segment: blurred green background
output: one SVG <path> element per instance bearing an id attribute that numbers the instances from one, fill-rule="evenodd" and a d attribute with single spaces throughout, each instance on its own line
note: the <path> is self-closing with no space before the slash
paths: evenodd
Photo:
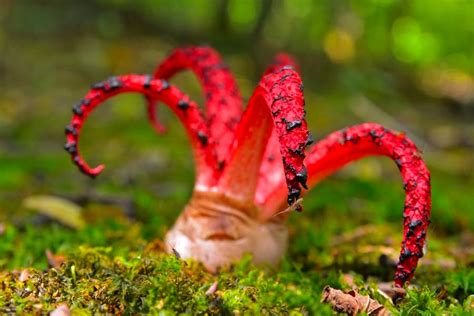
<path id="1" fill-rule="evenodd" d="M 393 129 L 405 131 L 421 148 L 432 172 L 433 192 L 433 229 L 437 236 L 459 236 L 474 229 L 473 177 L 474 119 L 474 10 L 472 0 L 403 1 L 387 0 L 292 1 L 264 0 L 180 1 L 114 0 L 76 1 L 26 1 L 0 0 L 0 221 L 14 222 L 21 226 L 35 217 L 21 207 L 23 198 L 36 194 L 60 195 L 82 203 L 92 202 L 128 210 L 144 225 L 142 235 L 147 239 L 162 237 L 190 196 L 193 182 L 193 164 L 183 130 L 166 108 L 160 114 L 169 130 L 165 136 L 157 136 L 147 122 L 143 98 L 137 95 L 118 96 L 95 112 L 87 122 L 81 144 L 82 153 L 92 165 L 103 161 L 108 167 L 98 179 L 92 180 L 80 174 L 62 148 L 65 141 L 63 129 L 71 117 L 71 106 L 85 94 L 91 84 L 113 75 L 132 73 L 151 73 L 156 65 L 176 46 L 208 44 L 220 51 L 237 78 L 244 96 L 248 98 L 273 55 L 281 51 L 293 54 L 301 64 L 310 129 L 317 139 L 336 129 L 366 121 L 375 121 Z M 399 227 L 403 197 L 402 184 L 397 169 L 387 159 L 365 159 L 345 169 L 322 184 L 306 200 L 307 213 L 292 217 L 292 225 L 301 225 L 303 219 L 318 227 L 331 220 L 328 211 L 349 216 L 347 222 L 333 222 L 336 232 L 362 224 L 390 222 Z M 171 81 L 198 101 L 202 101 L 199 84 L 191 73 L 183 73 Z M 35 262 L 32 257 L 23 258 L 9 267 Z M 314 235 L 314 241 L 323 245 L 324 239 Z M 53 249 L 62 245 L 59 241 L 50 245 Z"/>

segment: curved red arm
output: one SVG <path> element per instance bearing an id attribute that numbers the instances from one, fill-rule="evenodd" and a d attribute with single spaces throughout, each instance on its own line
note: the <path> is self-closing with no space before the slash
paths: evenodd
<path id="1" fill-rule="evenodd" d="M 263 200 L 265 199 L 265 194 L 274 190 L 280 183 L 284 183 L 285 179 L 285 173 L 281 155 L 279 141 L 277 131 L 273 128 L 272 133 L 268 141 L 259 171 L 259 176 L 254 198 L 255 205 L 261 205 Z M 293 57 L 287 54 L 281 53 L 275 56 L 272 64 L 268 66 L 263 75 L 265 75 L 277 72 L 286 66 L 292 67 L 295 71 L 299 73 L 299 66 Z M 301 82 L 301 88 L 304 86 Z"/>
<path id="2" fill-rule="evenodd" d="M 224 170 L 218 185 L 218 190 L 235 198 L 253 203 L 258 177 L 258 173 L 268 140 L 274 127 L 278 136 L 280 155 L 283 162 L 288 194 L 287 201 L 290 205 L 297 200 L 301 191 L 300 186 L 306 186 L 306 169 L 303 163 L 306 141 L 308 134 L 306 122 L 304 116 L 304 99 L 301 87 L 301 79 L 297 73 L 289 67 L 285 67 L 264 77 L 260 82 L 250 100 L 247 108 L 238 127 L 230 156 L 229 162 Z"/>
<path id="3" fill-rule="evenodd" d="M 280 53 L 276 55 L 275 55 L 272 62 L 266 69 L 264 72 L 264 76 L 265 75 L 279 71 L 282 67 L 288 66 L 292 67 L 297 73 L 301 73 L 300 68 L 298 64 L 294 58 L 290 55 L 285 53 Z"/>
<path id="4" fill-rule="evenodd" d="M 402 133 L 391 131 L 377 124 L 366 123 L 335 132 L 313 146 L 309 152 L 305 161 L 308 169 L 308 185 L 311 189 L 322 179 L 338 170 L 348 163 L 368 156 L 381 155 L 391 158 L 399 168 L 404 182 L 404 188 L 406 196 L 403 213 L 404 227 L 402 247 L 395 277 L 395 284 L 400 287 L 412 278 L 419 258 L 423 256 L 423 251 L 426 235 L 426 231 L 430 221 L 431 202 L 430 174 L 417 147 Z M 277 190 L 268 195 L 265 206 L 267 214 L 276 210 L 284 208 L 284 187 L 282 183 Z"/>
<path id="5" fill-rule="evenodd" d="M 209 136 L 211 141 L 215 144 L 217 159 L 221 168 L 228 151 L 236 128 L 242 113 L 242 99 L 236 82 L 228 67 L 223 61 L 219 53 L 209 47 L 201 46 L 203 47 L 195 47 L 179 48 L 173 51 L 156 69 L 153 76 L 156 78 L 168 79 L 175 75 L 177 72 L 188 69 L 192 70 L 196 75 L 200 81 L 203 87 L 205 98 L 206 119 L 210 132 Z M 148 108 L 149 118 L 158 133 L 163 131 L 163 127 L 158 121 L 156 117 L 155 100 L 148 98 Z"/>
<path id="6" fill-rule="evenodd" d="M 205 186 L 212 186 L 216 179 L 215 170 L 214 166 L 216 165 L 212 151 L 212 144 L 209 140 L 209 130 L 204 120 L 196 103 L 192 101 L 175 87 L 171 86 L 164 80 L 153 80 L 149 75 L 126 75 L 111 78 L 106 81 L 92 85 L 91 89 L 86 95 L 82 101 L 73 107 L 73 111 L 74 115 L 70 124 L 66 128 L 67 141 L 65 148 L 71 155 L 74 162 L 82 172 L 93 177 L 99 175 L 104 168 L 104 165 L 92 168 L 84 161 L 79 152 L 79 139 L 82 127 L 86 119 L 93 110 L 103 102 L 115 95 L 127 92 L 136 92 L 141 93 L 148 97 L 161 101 L 168 105 L 173 112 L 177 115 L 187 132 L 193 151 L 197 167 L 196 185 Z"/>

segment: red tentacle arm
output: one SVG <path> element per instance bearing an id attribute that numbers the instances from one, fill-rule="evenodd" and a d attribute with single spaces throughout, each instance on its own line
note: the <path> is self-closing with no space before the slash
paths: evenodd
<path id="1" fill-rule="evenodd" d="M 242 113 L 242 99 L 236 82 L 231 72 L 218 53 L 213 49 L 209 47 L 190 47 L 175 49 L 166 60 L 158 66 L 154 73 L 154 78 L 169 79 L 178 72 L 188 69 L 192 70 L 196 75 L 200 81 L 203 87 L 205 98 L 206 119 L 210 132 L 209 138 L 215 145 L 217 157 L 221 165 L 227 155 L 236 128 Z M 155 104 L 156 102 L 149 98 L 148 108 L 149 118 L 157 131 L 161 132 L 163 128 L 156 118 Z"/>
<path id="2" fill-rule="evenodd" d="M 79 152 L 79 139 L 81 130 L 85 121 L 89 115 L 95 108 L 108 99 L 118 94 L 128 92 L 135 92 L 143 94 L 148 97 L 161 101 L 169 106 L 172 111 L 176 114 L 185 128 L 189 138 L 192 148 L 197 167 L 196 185 L 208 187 L 213 186 L 216 178 L 215 161 L 212 152 L 212 143 L 208 140 L 209 134 L 208 128 L 204 120 L 196 103 L 192 101 L 175 87 L 171 86 L 164 80 L 154 80 L 151 76 L 145 75 L 126 75 L 111 78 L 106 81 L 92 85 L 91 89 L 86 95 L 82 101 L 73 107 L 73 111 L 74 115 L 70 124 L 66 128 L 67 141 L 65 148 L 71 155 L 74 162 L 82 172 L 93 177 L 98 175 L 104 170 L 104 165 L 92 168 L 84 161 Z"/>
<path id="3" fill-rule="evenodd" d="M 301 79 L 295 71 L 288 67 L 266 76 L 260 82 L 251 98 L 237 130 L 229 162 L 224 170 L 218 185 L 218 190 L 236 199 L 253 203 L 258 178 L 258 174 L 267 143 L 273 128 L 275 128 L 279 142 L 280 156 L 283 162 L 288 194 L 287 200 L 290 205 L 297 200 L 301 191 L 300 186 L 306 187 L 306 169 L 303 163 L 308 132 L 306 122 L 304 118 L 304 99 L 301 87 Z"/>
<path id="4" fill-rule="evenodd" d="M 274 128 L 266 146 L 265 152 L 259 171 L 259 176 L 254 198 L 255 205 L 261 205 L 266 193 L 270 192 L 274 189 L 281 183 L 285 182 L 285 173 L 280 152 L 280 148 L 278 136 L 276 129 Z M 293 57 L 287 54 L 281 53 L 275 56 L 272 64 L 268 66 L 264 73 L 266 75 L 280 71 L 282 68 L 287 66 L 292 67 L 295 71 L 299 73 L 299 66 Z M 304 86 L 301 82 L 301 88 Z"/>
<path id="5" fill-rule="evenodd" d="M 308 186 L 311 188 L 324 178 L 338 170 L 348 163 L 368 156 L 381 155 L 391 158 L 399 168 L 404 182 L 404 188 L 406 196 L 403 213 L 404 225 L 402 248 L 395 276 L 395 284 L 401 287 L 412 278 L 418 261 L 423 255 L 423 251 L 426 235 L 426 231 L 430 221 L 431 203 L 430 174 L 416 146 L 402 133 L 391 131 L 377 124 L 368 123 L 355 126 L 335 132 L 316 144 L 310 151 L 305 161 L 308 169 Z M 268 196 L 266 207 L 268 212 L 269 208 L 283 208 L 284 185 L 280 185 L 278 189 Z M 269 205 L 276 195 L 280 195 L 280 205 Z"/>
<path id="6" fill-rule="evenodd" d="M 301 73 L 300 68 L 298 64 L 294 58 L 290 55 L 285 53 L 278 53 L 274 58 L 272 62 L 267 68 L 264 72 L 264 76 L 265 75 L 279 71 L 282 67 L 288 66 L 292 67 L 297 73 Z"/>
<path id="7" fill-rule="evenodd" d="M 157 100 L 153 100 L 152 98 L 148 97 L 146 97 L 147 105 L 147 116 L 150 123 L 154 129 L 156 133 L 160 134 L 164 134 L 166 132 L 166 128 L 159 120 L 156 110 L 157 104 Z"/>

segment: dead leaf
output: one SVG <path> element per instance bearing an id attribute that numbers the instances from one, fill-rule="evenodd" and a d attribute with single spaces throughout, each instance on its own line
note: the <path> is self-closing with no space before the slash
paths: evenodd
<path id="1" fill-rule="evenodd" d="M 321 302 L 330 304 L 335 311 L 339 313 L 346 313 L 349 315 L 357 315 L 361 313 L 366 313 L 369 315 L 388 316 L 393 314 L 381 304 L 368 296 L 362 296 L 353 289 L 346 293 L 342 291 L 326 286 L 323 290 L 323 296 Z"/>
<path id="2" fill-rule="evenodd" d="M 30 274 L 28 270 L 27 269 L 23 269 L 25 270 L 22 270 L 19 277 L 19 281 L 22 282 L 27 281 L 29 278 Z"/>
<path id="3" fill-rule="evenodd" d="M 63 303 L 58 306 L 57 307 L 55 310 L 50 313 L 50 316 L 70 316 L 71 314 L 71 312 L 67 305 L 68 304 Z"/>
<path id="4" fill-rule="evenodd" d="M 215 293 L 218 287 L 218 283 L 216 280 L 209 288 L 206 292 L 205 295 L 207 296 L 211 295 Z"/>
<path id="5" fill-rule="evenodd" d="M 1 236 L 5 233 L 6 229 L 6 225 L 5 224 L 0 222 L 0 236 Z"/>
<path id="6" fill-rule="evenodd" d="M 34 304 L 33 307 L 37 310 L 42 310 L 43 308 L 43 304 L 37 303 L 39 304 Z"/>
<path id="7" fill-rule="evenodd" d="M 83 228 L 85 226 L 85 222 L 82 216 L 82 208 L 68 200 L 54 196 L 40 195 L 30 196 L 23 200 L 23 207 L 35 210 L 42 214 L 54 219 L 63 224 L 72 228 L 79 229 Z"/>
<path id="8" fill-rule="evenodd" d="M 59 268 L 63 262 L 64 263 L 66 261 L 66 257 L 62 255 L 57 255 L 53 254 L 50 250 L 46 250 L 46 255 L 48 262 L 49 266 L 53 268 Z"/>

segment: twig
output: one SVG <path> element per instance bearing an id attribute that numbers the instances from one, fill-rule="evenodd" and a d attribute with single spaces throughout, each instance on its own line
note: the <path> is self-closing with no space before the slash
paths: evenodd
<path id="1" fill-rule="evenodd" d="M 271 217 L 276 217 L 282 214 L 289 212 L 298 210 L 301 206 L 303 200 L 304 199 L 300 198 L 299 199 L 287 208 L 286 209 L 275 214 Z"/>

